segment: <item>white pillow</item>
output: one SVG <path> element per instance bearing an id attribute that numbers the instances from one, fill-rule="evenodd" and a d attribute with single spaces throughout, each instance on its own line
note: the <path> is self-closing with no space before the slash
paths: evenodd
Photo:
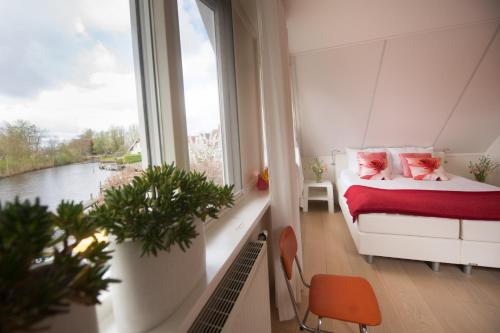
<path id="1" fill-rule="evenodd" d="M 385 149 L 389 151 L 392 163 L 392 174 L 403 174 L 403 169 L 401 163 L 399 154 L 404 153 L 433 153 L 433 147 L 390 147 Z"/>
<path id="2" fill-rule="evenodd" d="M 354 148 L 345 148 L 348 162 L 348 169 L 357 174 L 359 174 L 358 152 L 362 151 L 365 152 L 386 152 L 387 154 L 387 158 L 390 165 L 391 163 L 392 157 L 390 153 L 388 152 L 386 148 L 379 148 L 375 147 L 377 148 L 366 148 L 362 149 Z"/>

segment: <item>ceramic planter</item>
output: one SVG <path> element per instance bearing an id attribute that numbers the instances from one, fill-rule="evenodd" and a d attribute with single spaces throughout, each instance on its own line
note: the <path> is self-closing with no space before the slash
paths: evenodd
<path id="1" fill-rule="evenodd" d="M 202 222 L 198 221 L 196 226 L 199 236 L 194 239 L 189 249 L 185 253 L 176 245 L 172 247 L 170 252 L 163 251 L 158 253 L 156 257 L 146 255 L 142 257 L 140 244 L 136 242 L 125 242 L 121 244 L 116 244 L 111 267 L 111 277 L 121 279 L 121 283 L 111 285 L 111 292 L 115 321 L 120 333 L 136 333 L 145 332 L 158 325 L 171 315 L 205 275 L 205 240 Z"/>

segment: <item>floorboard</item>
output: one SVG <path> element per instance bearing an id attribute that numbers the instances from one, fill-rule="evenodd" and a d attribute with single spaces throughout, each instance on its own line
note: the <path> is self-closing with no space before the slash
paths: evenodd
<path id="1" fill-rule="evenodd" d="M 469 332 L 500 333 L 500 269 L 474 268 L 472 275 L 463 274 L 458 266 L 442 264 L 439 272 L 433 272 L 425 262 L 377 257 L 372 265 L 368 264 L 364 258 L 358 254 L 342 215 L 338 210 L 330 215 L 322 204 L 311 204 L 308 213 L 301 213 L 304 271 L 306 279 L 310 279 L 314 274 L 322 273 L 363 276 L 372 284 L 381 307 L 383 322 L 380 326 L 370 328 L 370 332 L 423 332 Z M 340 333 L 347 332 L 358 332 L 357 325 L 327 319 L 322 328 Z M 277 312 L 273 309 L 273 333 L 300 332 L 295 321 L 280 322 L 277 318 Z M 304 290 L 301 311 L 305 311 L 308 292 Z M 308 323 L 312 324 L 316 322 L 316 317 L 311 315 Z"/>

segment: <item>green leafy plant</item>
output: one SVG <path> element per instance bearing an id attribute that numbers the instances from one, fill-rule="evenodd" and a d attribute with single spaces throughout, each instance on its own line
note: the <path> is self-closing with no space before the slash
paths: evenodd
<path id="1" fill-rule="evenodd" d="M 208 180 L 205 174 L 193 171 L 189 172 L 177 168 L 172 164 L 162 164 L 164 165 L 151 167 L 143 171 L 141 175 L 136 177 L 128 184 L 106 190 L 104 196 L 103 204 L 95 209 L 91 214 L 100 226 L 115 236 L 118 244 L 128 240 L 141 242 L 142 255 L 157 255 L 158 251 L 169 251 L 172 245 L 177 244 L 184 251 L 191 245 L 192 239 L 198 236 L 196 230 L 194 220 L 198 218 L 205 221 L 207 217 L 216 218 L 223 207 L 230 207 L 234 204 L 233 185 L 220 186 Z"/>
<path id="2" fill-rule="evenodd" d="M 500 163 L 494 161 L 488 156 L 481 156 L 478 161 L 474 163 L 470 160 L 468 167 L 470 173 L 474 175 L 475 179 L 480 182 L 485 182 L 488 175 L 494 171 L 494 170 L 500 166 Z"/>
<path id="3" fill-rule="evenodd" d="M 109 243 L 96 239 L 97 225 L 84 213 L 82 205 L 63 201 L 58 207 L 56 213 L 49 212 L 46 206 L 40 205 L 39 200 L 21 202 L 17 197 L 14 202 L 6 203 L 2 208 L 0 204 L 0 332 L 30 331 L 46 317 L 70 311 L 69 307 L 72 302 L 87 305 L 99 304 L 99 293 L 107 289 L 109 284 L 119 281 L 103 277 L 109 268 L 107 264 L 111 257 L 109 251 L 105 250 Z M 88 241 L 88 246 L 82 246 L 82 241 Z"/>

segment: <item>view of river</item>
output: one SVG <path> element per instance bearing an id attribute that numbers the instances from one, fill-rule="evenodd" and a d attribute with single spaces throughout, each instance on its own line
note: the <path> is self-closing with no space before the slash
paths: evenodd
<path id="1" fill-rule="evenodd" d="M 99 194 L 99 186 L 115 171 L 100 170 L 97 163 L 83 163 L 81 164 L 74 164 L 46 169 L 35 171 L 0 179 L 0 202 L 11 201 L 17 196 L 23 199 L 33 199 L 40 196 L 41 203 L 48 206 L 52 211 L 59 204 L 61 200 L 73 200 L 77 202 L 85 202 L 90 200 L 91 193 L 94 198 Z"/>

